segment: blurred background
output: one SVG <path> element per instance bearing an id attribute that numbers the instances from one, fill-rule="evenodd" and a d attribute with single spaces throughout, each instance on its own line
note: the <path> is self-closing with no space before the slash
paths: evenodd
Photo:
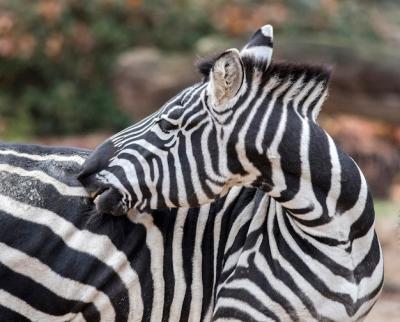
<path id="1" fill-rule="evenodd" d="M 365 0 L 361 1 L 333 0 L 230 1 L 222 0 L 152 0 L 148 1 L 134 0 L 0 0 L 0 140 L 75 146 L 93 148 L 111 134 L 138 120 L 157 109 L 180 89 L 200 79 L 193 63 L 196 58 L 232 47 L 241 47 L 248 36 L 262 25 L 269 23 L 274 26 L 274 59 L 328 64 L 334 67 L 329 97 L 320 116 L 320 123 L 358 163 L 365 173 L 376 200 L 377 226 L 384 249 L 386 268 L 386 284 L 380 301 L 371 314 L 367 321 L 396 321 L 400 313 L 400 234 L 399 230 L 400 206 L 400 2 L 396 0 Z"/>

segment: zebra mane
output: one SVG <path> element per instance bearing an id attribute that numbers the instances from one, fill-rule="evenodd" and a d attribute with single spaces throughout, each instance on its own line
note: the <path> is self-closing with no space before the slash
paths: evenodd
<path id="1" fill-rule="evenodd" d="M 294 63 L 278 61 L 279 62 L 272 62 L 265 72 L 265 77 L 269 78 L 272 77 L 276 77 L 280 79 L 287 79 L 285 78 L 297 79 L 303 76 L 305 81 L 313 79 L 317 81 L 321 81 L 327 84 L 330 78 L 332 69 L 330 66 L 322 65 Z M 207 81 L 209 76 L 210 71 L 216 61 L 220 57 L 222 53 L 217 53 L 205 57 L 199 58 L 195 64 L 197 69 L 203 77 L 203 81 Z M 264 70 L 265 68 L 265 63 L 257 61 L 247 57 L 242 57 L 245 68 Z"/>
<path id="2" fill-rule="evenodd" d="M 304 64 L 284 62 L 278 62 L 280 61 L 271 63 L 265 74 L 266 77 L 276 77 L 280 79 L 285 79 L 290 78 L 294 80 L 303 77 L 305 81 L 313 79 L 316 81 L 321 82 L 328 83 L 332 71 L 331 67 L 326 65 L 310 64 Z"/>
<path id="3" fill-rule="evenodd" d="M 224 52 L 219 52 L 221 53 L 217 53 L 211 54 L 207 56 L 198 58 L 199 59 L 195 62 L 195 66 L 200 73 L 203 77 L 205 82 L 208 79 L 210 71 L 215 63 L 222 54 Z"/>

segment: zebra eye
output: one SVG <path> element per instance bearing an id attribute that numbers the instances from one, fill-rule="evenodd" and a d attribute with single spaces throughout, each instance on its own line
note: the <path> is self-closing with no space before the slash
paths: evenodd
<path id="1" fill-rule="evenodd" d="M 179 124 L 175 124 L 163 118 L 157 122 L 157 123 L 161 130 L 162 131 L 165 133 L 170 133 L 170 132 L 179 128 Z"/>

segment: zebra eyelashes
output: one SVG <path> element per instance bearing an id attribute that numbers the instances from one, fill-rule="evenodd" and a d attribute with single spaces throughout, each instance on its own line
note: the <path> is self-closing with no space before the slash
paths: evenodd
<path id="1" fill-rule="evenodd" d="M 181 104 L 179 103 L 172 108 L 161 115 L 155 120 L 155 122 L 158 126 L 162 132 L 168 134 L 181 128 L 181 123 L 183 115 L 185 111 L 185 110 Z"/>
<path id="2" fill-rule="evenodd" d="M 161 130 L 163 132 L 167 134 L 171 133 L 171 132 L 176 130 L 180 128 L 179 123 L 174 123 L 164 118 L 159 118 L 161 119 L 157 120 L 157 124 Z"/>

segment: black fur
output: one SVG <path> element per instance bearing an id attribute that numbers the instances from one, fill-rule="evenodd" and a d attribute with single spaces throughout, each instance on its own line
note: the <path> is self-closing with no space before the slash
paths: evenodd
<path id="1" fill-rule="evenodd" d="M 268 36 L 265 36 L 260 29 L 253 35 L 246 46 L 248 48 L 260 46 L 264 46 L 272 48 L 273 46 L 273 41 L 272 37 Z"/>
<path id="2" fill-rule="evenodd" d="M 304 75 L 305 79 L 314 79 L 317 81 L 324 81 L 328 82 L 331 74 L 332 68 L 329 66 L 324 65 L 302 64 L 283 62 L 274 62 L 268 67 L 267 74 L 269 77 L 276 76 L 282 79 L 290 78 L 297 79 Z"/>

